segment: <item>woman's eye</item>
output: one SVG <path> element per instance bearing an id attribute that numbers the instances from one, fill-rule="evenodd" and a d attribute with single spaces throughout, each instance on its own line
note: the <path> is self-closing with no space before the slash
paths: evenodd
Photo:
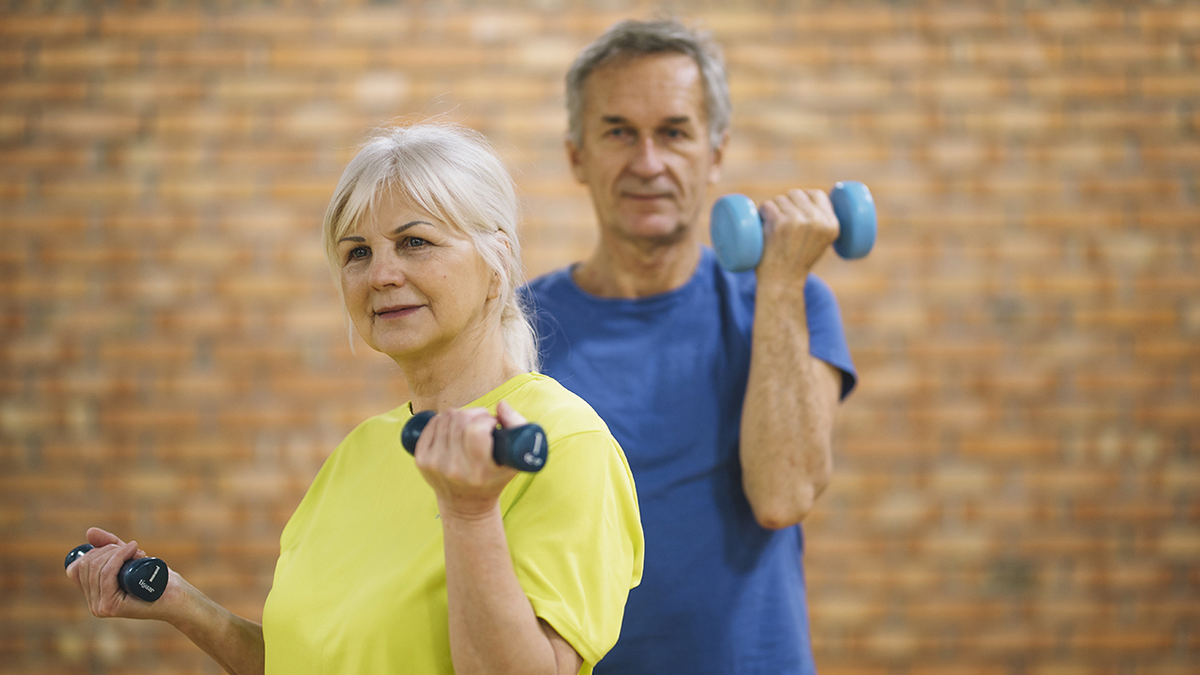
<path id="1" fill-rule="evenodd" d="M 422 247 L 428 245 L 428 242 L 426 240 L 416 237 L 407 237 L 404 243 L 405 248 L 417 248 Z"/>
<path id="2" fill-rule="evenodd" d="M 370 255 L 370 250 L 366 247 L 359 246 L 352 249 L 348 252 L 347 257 L 348 260 L 356 260 L 365 258 Z"/>

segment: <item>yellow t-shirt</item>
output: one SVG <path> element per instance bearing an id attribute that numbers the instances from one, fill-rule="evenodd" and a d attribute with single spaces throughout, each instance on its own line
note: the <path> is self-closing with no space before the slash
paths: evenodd
<path id="1" fill-rule="evenodd" d="M 453 673 L 449 643 L 443 540 L 435 496 L 400 443 L 400 430 L 412 414 L 409 404 L 367 420 L 351 432 L 327 460 L 281 535 L 281 552 L 263 618 L 267 674 L 327 673 L 331 674 Z M 538 473 L 521 473 L 506 486 L 499 501 L 516 575 L 537 616 L 548 622 L 583 657 L 585 675 L 617 641 L 628 591 L 641 581 L 643 540 L 634 482 L 623 452 L 603 422 L 585 402 L 545 375 L 524 373 L 466 407 L 494 408 L 501 399 L 546 431 L 550 447 L 546 466 Z"/>

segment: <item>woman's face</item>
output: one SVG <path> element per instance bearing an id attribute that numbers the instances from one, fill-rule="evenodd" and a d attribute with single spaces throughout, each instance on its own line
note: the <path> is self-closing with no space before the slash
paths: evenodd
<path id="1" fill-rule="evenodd" d="M 357 331 L 371 348 L 394 357 L 414 357 L 445 352 L 457 343 L 477 344 L 491 327 L 486 319 L 499 287 L 497 276 L 489 269 L 470 239 L 445 223 L 399 199 L 384 198 L 362 218 L 359 228 L 337 242 L 343 300 Z"/>

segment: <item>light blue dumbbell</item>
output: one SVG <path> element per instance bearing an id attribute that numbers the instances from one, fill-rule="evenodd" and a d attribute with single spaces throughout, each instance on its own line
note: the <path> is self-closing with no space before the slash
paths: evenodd
<path id="1" fill-rule="evenodd" d="M 713 206 L 710 223 L 713 246 L 720 264 L 727 270 L 738 272 L 754 269 L 761 259 L 763 247 L 762 221 L 758 209 L 750 198 L 740 194 L 730 194 L 719 199 Z M 841 181 L 834 186 L 829 195 L 836 216 L 839 222 L 839 235 L 832 245 L 838 255 L 846 259 L 857 259 L 866 256 L 874 246 L 877 225 L 875 205 L 870 192 L 863 183 L 855 181 Z"/>

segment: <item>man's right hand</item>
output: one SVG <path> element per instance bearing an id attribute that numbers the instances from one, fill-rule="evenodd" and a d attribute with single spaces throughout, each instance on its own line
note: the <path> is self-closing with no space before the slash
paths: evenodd
<path id="1" fill-rule="evenodd" d="M 762 258 L 757 270 L 759 282 L 775 279 L 782 281 L 802 283 L 817 261 L 839 236 L 839 224 L 828 195 L 820 189 L 794 189 L 763 203 L 759 208 L 763 218 L 764 242 Z"/>

